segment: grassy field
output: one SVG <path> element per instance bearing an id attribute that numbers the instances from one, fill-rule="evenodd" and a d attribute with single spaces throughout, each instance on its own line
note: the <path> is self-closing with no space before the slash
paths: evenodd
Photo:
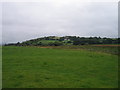
<path id="1" fill-rule="evenodd" d="M 0 90 L 2 87 L 2 46 L 0 46 Z"/>
<path id="2" fill-rule="evenodd" d="M 7 47 L 3 47 L 2 54 L 3 52 L 3 62 L 2 60 L 3 68 L 3 88 L 114 88 L 118 87 L 118 59 L 117 55 L 107 53 L 103 52 L 99 52 L 92 50 L 87 50 L 81 49 L 77 50 L 71 49 L 48 48 L 28 47 L 15 47 L 5 46 Z"/>
<path id="3" fill-rule="evenodd" d="M 92 45 L 77 45 L 79 46 L 73 45 L 67 45 L 63 46 L 56 46 L 58 47 L 54 46 L 50 46 L 47 48 L 52 48 L 65 49 L 79 50 L 85 50 L 95 52 L 108 53 L 109 54 L 120 55 L 119 50 L 120 52 L 120 46 L 106 46 L 102 45 L 104 46 L 100 45 L 102 46 Z M 110 43 L 109 45 L 111 45 Z"/>

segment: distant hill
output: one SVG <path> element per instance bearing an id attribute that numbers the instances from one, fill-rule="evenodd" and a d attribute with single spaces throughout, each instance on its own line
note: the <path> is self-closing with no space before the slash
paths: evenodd
<path id="1" fill-rule="evenodd" d="M 19 43 L 15 43 L 5 44 L 9 46 L 11 45 L 22 46 L 53 46 L 68 45 L 83 45 L 98 44 L 117 44 L 119 43 L 120 45 L 120 38 L 108 38 L 104 37 L 106 38 L 96 37 L 84 37 L 70 36 L 56 37 L 58 36 L 47 36 L 49 37 L 45 37 L 34 39 L 28 40 L 21 43 L 17 42 Z"/>

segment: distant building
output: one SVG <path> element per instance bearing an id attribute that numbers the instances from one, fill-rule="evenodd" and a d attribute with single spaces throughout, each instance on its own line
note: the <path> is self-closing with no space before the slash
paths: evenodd
<path id="1" fill-rule="evenodd" d="M 66 38 L 65 37 L 64 41 L 70 41 L 70 39 Z"/>

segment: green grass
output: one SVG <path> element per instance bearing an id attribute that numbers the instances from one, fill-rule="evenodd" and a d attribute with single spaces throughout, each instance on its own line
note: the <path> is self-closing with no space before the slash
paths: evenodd
<path id="1" fill-rule="evenodd" d="M 40 42 L 45 43 L 43 44 L 53 43 L 57 40 L 41 40 Z"/>
<path id="2" fill-rule="evenodd" d="M 72 45 L 68 45 L 64 46 L 59 46 L 55 47 L 53 46 L 52 48 L 67 49 L 71 49 L 78 50 L 85 50 L 95 52 L 108 53 L 109 54 L 120 55 L 120 53 L 118 52 L 120 49 L 120 47 L 116 46 L 111 46 L 113 47 L 109 46 L 100 46 L 86 45 L 78 45 L 80 46 Z"/>
<path id="3" fill-rule="evenodd" d="M 0 90 L 2 87 L 2 46 L 0 46 Z"/>
<path id="4" fill-rule="evenodd" d="M 59 42 L 61 41 L 55 40 L 42 40 L 39 42 L 43 42 L 41 43 L 48 45 L 46 44 L 57 42 L 55 41 Z M 62 41 L 63 45 L 72 45 L 72 43 L 66 43 L 69 41 L 65 40 L 67 41 Z"/>
<path id="5" fill-rule="evenodd" d="M 118 76 L 117 78 L 118 72 L 118 59 L 117 55 L 108 54 L 106 53 L 89 51 L 85 50 L 57 49 L 47 48 L 27 47 L 6 47 L 8 46 L 4 47 L 2 52 L 3 54 L 3 81 L 3 88 L 114 88 L 118 87 Z"/>

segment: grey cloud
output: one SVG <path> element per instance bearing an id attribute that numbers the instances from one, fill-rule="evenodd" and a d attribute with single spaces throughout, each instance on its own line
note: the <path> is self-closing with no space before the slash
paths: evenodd
<path id="1" fill-rule="evenodd" d="M 0 46 L 2 43 L 2 3 L 0 3 Z"/>
<path id="2" fill-rule="evenodd" d="M 3 21 L 2 26 L 3 24 L 3 43 L 14 42 L 23 41 L 28 39 L 35 38 L 43 36 L 48 36 L 52 35 L 59 36 L 71 35 L 84 36 L 90 36 L 113 37 L 117 37 L 118 32 L 117 23 L 117 3 L 98 3 L 100 2 L 94 3 L 90 2 L 86 3 L 75 2 L 71 3 L 64 3 L 66 4 L 60 3 L 61 4 L 57 3 L 58 4 L 51 2 L 43 2 L 45 1 L 38 3 L 3 3 L 3 8 L 2 6 L 3 13 L 2 11 L 3 18 L 2 16 Z"/>

